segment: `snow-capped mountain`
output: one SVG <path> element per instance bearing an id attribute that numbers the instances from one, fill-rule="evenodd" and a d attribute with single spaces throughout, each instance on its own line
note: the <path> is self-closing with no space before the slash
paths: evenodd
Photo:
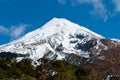
<path id="1" fill-rule="evenodd" d="M 7 44 L 3 45 L 0 46 L 0 52 L 9 52 L 19 54 L 26 55 L 28 56 L 21 56 L 17 57 L 17 60 L 20 60 L 24 58 L 29 58 L 33 59 L 34 62 L 37 62 L 37 60 L 43 57 L 54 60 L 54 59 L 56 60 L 57 59 L 71 61 L 69 62 L 74 63 L 77 61 L 76 65 L 77 64 L 81 64 L 81 58 L 89 58 L 93 56 L 99 55 L 101 50 L 106 50 L 110 47 L 106 46 L 109 45 L 105 42 L 105 38 L 102 36 L 82 26 L 80 26 L 67 20 L 68 19 L 59 18 L 61 19 L 55 18 L 54 18 L 47 23 L 38 29 L 33 31 L 18 39 Z M 110 41 L 111 44 L 115 42 L 116 41 Z"/>

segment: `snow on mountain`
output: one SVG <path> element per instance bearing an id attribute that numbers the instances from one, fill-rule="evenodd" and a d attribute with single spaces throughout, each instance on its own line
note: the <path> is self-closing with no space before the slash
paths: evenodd
<path id="1" fill-rule="evenodd" d="M 75 54 L 75 55 L 84 57 L 88 58 L 90 53 L 90 51 L 89 53 L 90 48 L 96 48 L 96 50 L 99 46 L 100 45 L 105 46 L 100 43 L 100 39 L 104 39 L 104 37 L 82 26 L 80 26 L 77 24 L 71 22 L 66 19 L 62 18 L 54 18 L 51 20 L 43 26 L 38 29 L 35 30 L 18 39 L 7 44 L 3 45 L 0 46 L 0 52 L 10 52 L 20 54 L 29 54 L 29 58 L 33 59 L 33 61 L 37 61 L 40 58 L 45 57 L 51 59 L 65 59 L 70 54 Z M 22 57 L 17 57 L 18 60 L 24 58 Z M 97 54 L 100 52 L 98 51 L 99 52 L 94 52 Z"/>
<path id="2" fill-rule="evenodd" d="M 112 38 L 111 40 L 115 41 L 119 43 L 120 43 L 120 40 L 118 39 Z"/>

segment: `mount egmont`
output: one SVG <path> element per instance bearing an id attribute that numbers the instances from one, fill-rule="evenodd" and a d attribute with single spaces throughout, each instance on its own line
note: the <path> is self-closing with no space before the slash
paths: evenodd
<path id="1" fill-rule="evenodd" d="M 37 61 L 37 60 L 44 57 L 45 58 L 52 60 L 64 60 L 70 63 L 78 65 L 85 64 L 92 62 L 88 59 L 99 55 L 101 55 L 100 54 L 102 50 L 106 50 L 110 48 L 116 47 L 119 45 L 119 41 L 115 40 L 107 39 L 104 37 L 82 26 L 80 26 L 77 24 L 73 23 L 70 21 L 66 19 L 62 18 L 54 18 L 41 27 L 31 32 L 30 32 L 22 37 L 7 44 L 1 45 L 0 48 L 0 53 L 5 52 L 9 52 L 12 54 L 17 55 L 16 58 L 19 61 L 25 58 L 29 58 L 33 60 L 33 65 L 34 63 L 39 64 Z M 101 56 L 100 58 L 102 58 Z"/>

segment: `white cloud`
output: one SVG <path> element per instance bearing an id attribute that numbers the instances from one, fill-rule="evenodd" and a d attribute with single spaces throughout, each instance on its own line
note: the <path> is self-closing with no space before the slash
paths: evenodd
<path id="1" fill-rule="evenodd" d="M 103 19 L 104 19 L 105 22 L 107 20 L 109 15 L 109 11 L 107 10 L 105 6 L 102 2 L 102 0 L 70 0 L 72 7 L 74 5 L 78 5 L 85 4 L 92 5 L 93 6 L 93 10 L 88 12 L 91 12 L 89 13 L 93 15 L 98 16 Z M 59 1 L 63 1 L 65 0 L 57 0 Z M 64 1 L 66 2 L 66 0 Z"/>
<path id="2" fill-rule="evenodd" d="M 5 34 L 11 37 L 11 39 L 15 39 L 19 37 L 23 34 L 25 33 L 23 32 L 25 32 L 27 27 L 32 25 L 22 24 L 21 24 L 17 26 L 12 26 L 8 28 L 2 25 L 0 27 L 0 33 Z"/>
<path id="3" fill-rule="evenodd" d="M 64 4 L 62 5 L 66 4 L 67 0 L 57 0 L 59 4 Z"/>
<path id="4" fill-rule="evenodd" d="M 10 37 L 11 35 L 11 38 L 14 38 L 12 39 L 20 37 L 23 33 L 24 35 L 24 33 L 26 29 L 29 25 L 25 24 L 20 24 L 22 25 L 15 26 L 11 26 L 10 30 L 11 28 L 10 32 L 11 31 Z"/>
<path id="5" fill-rule="evenodd" d="M 94 15 L 100 16 L 103 20 L 104 19 L 105 22 L 108 18 L 109 14 L 109 13 L 106 8 L 104 4 L 103 4 L 101 0 L 78 0 L 76 1 L 80 4 L 89 4 L 93 6 L 93 11 L 90 11 L 91 14 Z"/>
<path id="6" fill-rule="evenodd" d="M 113 0 L 113 2 L 115 6 L 115 12 L 120 12 L 120 0 Z"/>
<path id="7" fill-rule="evenodd" d="M 0 33 L 4 33 L 5 34 L 9 32 L 9 30 L 2 25 L 0 25 Z"/>

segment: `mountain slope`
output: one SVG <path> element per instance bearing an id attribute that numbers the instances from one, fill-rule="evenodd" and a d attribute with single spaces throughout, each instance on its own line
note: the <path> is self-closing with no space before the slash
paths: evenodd
<path id="1" fill-rule="evenodd" d="M 81 58 L 89 58 L 92 56 L 99 55 L 101 50 L 106 50 L 109 48 L 101 42 L 102 39 L 106 39 L 104 37 L 82 26 L 80 26 L 67 20 L 62 18 L 58 19 L 59 18 L 54 18 L 51 20 L 43 26 L 38 29 L 33 31 L 18 39 L 7 44 L 3 45 L 0 46 L 0 51 L 3 52 L 12 52 L 12 53 L 28 55 L 27 57 L 21 57 L 17 57 L 17 60 L 20 60 L 24 58 L 29 58 L 33 59 L 33 61 L 37 63 L 37 61 L 38 59 L 44 57 L 52 60 L 61 59 L 59 60 L 63 59 L 72 62 L 70 63 L 81 64 Z M 78 61 L 77 63 L 75 62 Z"/>

